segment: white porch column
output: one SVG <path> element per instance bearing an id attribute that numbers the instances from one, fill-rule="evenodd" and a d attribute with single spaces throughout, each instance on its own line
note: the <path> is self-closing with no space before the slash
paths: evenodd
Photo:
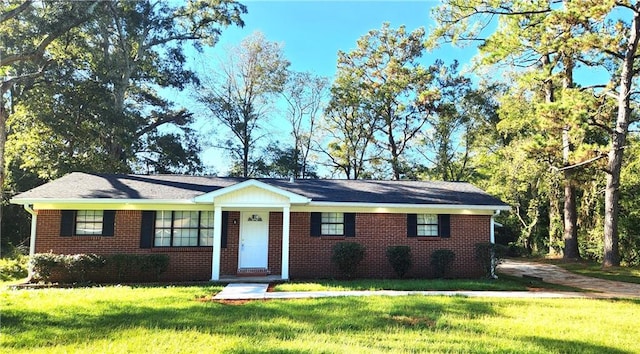
<path id="1" fill-rule="evenodd" d="M 281 264 L 282 262 L 281 271 L 281 279 L 289 279 L 289 247 L 290 225 L 290 206 L 283 207 L 282 244 L 282 257 Z"/>
<path id="2" fill-rule="evenodd" d="M 214 236 L 213 241 L 212 270 L 211 281 L 218 281 L 220 278 L 220 268 L 221 246 L 222 217 L 222 208 L 218 206 L 215 206 L 214 211 Z"/>
<path id="3" fill-rule="evenodd" d="M 32 216 L 31 222 L 30 245 L 30 249 L 29 254 L 31 260 L 35 254 L 36 241 L 37 223 L 37 213 L 32 207 L 27 205 L 23 205 L 24 209 Z M 28 274 L 29 280 L 33 275 L 33 267 L 32 262 L 28 262 Z"/>

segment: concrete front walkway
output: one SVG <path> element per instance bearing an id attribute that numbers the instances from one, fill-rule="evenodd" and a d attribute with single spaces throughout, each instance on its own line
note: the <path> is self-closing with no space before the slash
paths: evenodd
<path id="1" fill-rule="evenodd" d="M 247 300 L 280 299 L 318 298 L 356 296 L 406 296 L 410 295 L 429 296 L 448 296 L 510 298 L 582 298 L 586 297 L 584 293 L 562 292 L 538 292 L 516 291 L 393 291 L 389 290 L 371 291 L 311 291 L 289 292 L 267 292 L 266 284 L 248 283 L 235 283 L 228 285 L 219 293 L 212 298 L 215 300 Z"/>
<path id="2" fill-rule="evenodd" d="M 214 296 L 213 300 L 243 300 L 276 299 L 315 298 L 355 296 L 405 296 L 409 295 L 430 296 L 454 296 L 477 297 L 512 298 L 640 298 L 640 284 L 625 283 L 594 278 L 573 274 L 557 266 L 548 264 L 516 260 L 506 260 L 497 268 L 500 273 L 516 276 L 527 276 L 539 278 L 546 282 L 574 287 L 590 291 L 588 292 L 564 292 L 544 291 L 540 292 L 516 291 L 392 291 L 388 290 L 376 291 L 321 291 L 299 292 L 267 292 L 268 284 L 260 283 L 230 283 L 219 293 Z"/>
<path id="3" fill-rule="evenodd" d="M 501 273 L 514 276 L 527 276 L 539 278 L 545 282 L 550 283 L 574 287 L 589 291 L 588 295 L 591 297 L 612 298 L 640 298 L 640 284 L 628 283 L 608 280 L 578 275 L 570 272 L 556 265 L 520 260 L 514 260 L 508 259 L 498 266 L 498 272 Z"/>

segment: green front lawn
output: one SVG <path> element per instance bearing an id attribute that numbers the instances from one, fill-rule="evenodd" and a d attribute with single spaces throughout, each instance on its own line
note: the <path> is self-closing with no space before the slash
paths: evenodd
<path id="1" fill-rule="evenodd" d="M 278 284 L 274 287 L 274 291 L 339 291 L 362 290 L 390 290 L 409 291 L 413 290 L 420 291 L 443 290 L 501 291 L 526 291 L 532 288 L 551 290 L 572 291 L 583 291 L 580 289 L 547 283 L 535 280 L 508 276 L 500 274 L 497 280 L 480 279 L 381 279 L 333 280 L 320 280 L 300 282 L 291 282 Z"/>
<path id="2" fill-rule="evenodd" d="M 341 353 L 346 352 L 444 352 L 621 353 L 640 352 L 640 327 L 636 324 L 640 311 L 640 301 L 572 299 L 564 300 L 510 299 L 412 296 L 400 297 L 357 297 L 250 302 L 226 304 L 199 300 L 220 290 L 221 286 L 130 287 L 125 285 L 93 288 L 25 290 L 0 290 L 0 346 L 3 352 L 82 352 L 95 353 L 148 352 L 152 353 L 203 352 L 276 352 L 284 353 L 315 352 Z"/>

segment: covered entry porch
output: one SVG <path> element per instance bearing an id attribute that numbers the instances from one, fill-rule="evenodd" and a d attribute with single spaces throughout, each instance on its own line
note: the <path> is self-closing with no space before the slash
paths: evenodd
<path id="1" fill-rule="evenodd" d="M 213 204 L 214 214 L 214 231 L 210 280 L 215 281 L 254 278 L 263 278 L 271 280 L 289 280 L 289 255 L 290 209 L 292 205 L 303 205 L 309 203 L 310 199 L 254 180 L 250 180 L 200 196 L 195 199 L 196 203 Z M 223 233 L 226 238 L 223 251 Z M 235 270 L 230 269 L 236 264 Z"/>

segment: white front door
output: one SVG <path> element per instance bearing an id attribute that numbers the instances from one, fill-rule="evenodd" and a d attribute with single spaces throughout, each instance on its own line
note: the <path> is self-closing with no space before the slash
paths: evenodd
<path id="1" fill-rule="evenodd" d="M 239 268 L 267 268 L 268 260 L 268 252 L 269 212 L 241 212 L 239 256 Z"/>

